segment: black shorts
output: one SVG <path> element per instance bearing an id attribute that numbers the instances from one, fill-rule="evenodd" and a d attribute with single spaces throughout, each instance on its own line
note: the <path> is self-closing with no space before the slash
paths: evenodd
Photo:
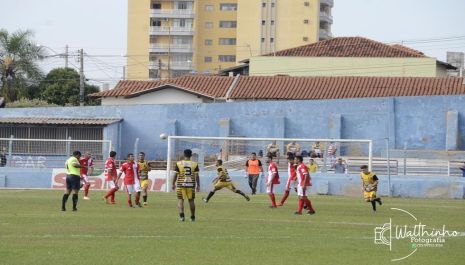
<path id="1" fill-rule="evenodd" d="M 74 175 L 67 175 L 66 180 L 66 186 L 68 190 L 76 190 L 80 189 L 80 180 L 81 180 L 80 176 Z"/>

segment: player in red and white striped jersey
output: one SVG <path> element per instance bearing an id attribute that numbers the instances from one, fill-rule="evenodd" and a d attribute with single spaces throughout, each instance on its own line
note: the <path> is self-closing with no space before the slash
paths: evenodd
<path id="1" fill-rule="evenodd" d="M 308 171 L 307 167 L 303 162 L 303 156 L 296 156 L 294 162 L 298 165 L 296 172 L 298 185 L 297 188 L 297 192 L 299 197 L 298 204 L 298 210 L 294 213 L 301 216 L 304 204 L 307 205 L 308 214 L 314 214 L 315 212 L 310 201 L 307 196 L 307 187 L 310 187 L 312 185 L 311 181 L 311 177 Z"/>
<path id="2" fill-rule="evenodd" d="M 268 165 L 268 173 L 266 179 L 266 191 L 269 196 L 272 203 L 273 204 L 269 207 L 271 208 L 275 208 L 277 207 L 275 199 L 274 190 L 274 185 L 280 183 L 279 177 L 278 168 L 275 162 L 273 162 L 273 158 L 271 154 L 268 154 L 267 157 L 266 162 Z"/>
<path id="3" fill-rule="evenodd" d="M 292 153 L 288 153 L 288 177 L 285 188 L 284 194 L 282 198 L 280 204 L 279 202 L 278 206 L 283 206 L 288 197 L 290 192 L 291 184 L 294 184 L 295 187 L 296 177 L 296 172 L 294 162 L 294 156 Z"/>
<path id="4" fill-rule="evenodd" d="M 109 158 L 106 160 L 105 165 L 105 179 L 108 184 L 109 184 L 110 191 L 103 197 L 104 201 L 108 203 L 108 198 L 110 198 L 110 202 L 111 204 L 115 204 L 115 194 L 118 189 L 119 189 L 117 181 L 117 173 L 115 161 L 116 153 L 115 151 L 111 151 L 110 154 Z"/>
<path id="5" fill-rule="evenodd" d="M 128 203 L 129 207 L 134 207 L 132 203 L 131 195 L 135 192 L 135 204 L 140 207 L 142 207 L 139 201 L 140 199 L 140 195 L 142 190 L 140 184 L 140 180 L 138 174 L 140 168 L 138 164 L 134 160 L 134 156 L 131 152 L 127 157 L 127 162 L 123 163 L 120 168 L 120 172 L 118 175 L 118 179 L 124 173 L 124 181 L 125 189 L 128 195 Z"/>
<path id="6" fill-rule="evenodd" d="M 84 195 L 83 199 L 85 200 L 89 200 L 90 198 L 88 197 L 89 189 L 91 185 L 89 181 L 88 175 L 92 174 L 94 165 L 93 161 L 89 152 L 86 152 L 83 157 L 82 156 L 79 160 L 81 166 L 80 171 L 81 179 L 84 185 Z"/>

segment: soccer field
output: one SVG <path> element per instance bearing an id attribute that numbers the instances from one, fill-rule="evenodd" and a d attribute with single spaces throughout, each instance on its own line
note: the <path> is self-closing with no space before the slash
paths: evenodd
<path id="1" fill-rule="evenodd" d="M 268 209 L 269 200 L 265 195 L 256 195 L 248 202 L 236 194 L 218 191 L 207 205 L 200 199 L 205 193 L 197 194 L 197 219 L 195 223 L 178 221 L 175 193 L 149 193 L 149 206 L 144 208 L 127 208 L 122 191 L 117 194 L 117 205 L 107 205 L 99 199 L 104 192 L 90 191 L 91 201 L 79 200 L 78 212 L 60 212 L 61 191 L 0 190 L 0 264 L 200 264 L 387 264 L 465 264 L 465 202 L 461 200 L 440 200 L 385 198 L 377 213 L 373 215 L 370 205 L 357 198 L 329 196 L 311 196 L 312 201 L 317 213 L 313 215 L 295 216 L 296 196 L 292 193 L 285 206 L 275 209 Z M 441 246 L 419 247 L 419 244 L 412 246 L 410 239 L 393 240 L 391 252 L 387 245 L 374 245 L 374 228 L 390 221 L 397 224 L 412 226 L 420 222 L 429 228 L 453 230 L 460 232 L 458 237 L 447 237 Z M 408 214 L 391 208 L 400 208 L 413 214 L 419 220 L 415 221 Z M 390 260 L 406 256 L 416 249 L 414 253 L 405 260 L 394 262 Z M 71 199 L 67 206 L 71 210 Z"/>

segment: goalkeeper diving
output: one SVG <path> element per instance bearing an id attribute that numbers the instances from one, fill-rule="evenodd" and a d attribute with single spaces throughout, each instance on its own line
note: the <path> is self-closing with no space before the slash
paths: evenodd
<path id="1" fill-rule="evenodd" d="M 245 198 L 249 202 L 250 198 L 240 190 L 237 190 L 232 182 L 230 177 L 227 171 L 228 170 L 223 167 L 223 163 L 221 159 L 217 160 L 216 165 L 217 177 L 212 181 L 214 189 L 210 192 L 206 198 L 202 198 L 205 203 L 209 203 L 208 202 L 215 193 L 215 192 L 224 188 L 226 188 L 230 190 L 235 193 L 239 194 Z"/>

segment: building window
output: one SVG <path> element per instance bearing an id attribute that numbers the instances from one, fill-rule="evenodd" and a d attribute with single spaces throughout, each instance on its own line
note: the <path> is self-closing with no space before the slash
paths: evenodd
<path id="1" fill-rule="evenodd" d="M 304 6 L 309 7 L 310 6 L 310 2 L 306 1 L 305 3 L 304 1 Z"/>
<path id="2" fill-rule="evenodd" d="M 265 25 L 266 23 L 266 21 L 264 20 L 262 20 L 262 25 Z"/>
<path id="3" fill-rule="evenodd" d="M 209 29 L 213 28 L 213 22 L 205 22 L 205 28 Z"/>
<path id="4" fill-rule="evenodd" d="M 264 43 L 265 42 L 265 38 L 261 38 L 261 42 Z"/>
<path id="5" fill-rule="evenodd" d="M 237 4 L 233 3 L 226 3 L 224 4 L 220 4 L 220 10 L 223 11 L 237 11 Z"/>
<path id="6" fill-rule="evenodd" d="M 264 8 L 266 7 L 266 3 L 264 1 L 262 4 L 263 9 Z"/>
<path id="7" fill-rule="evenodd" d="M 178 2 L 177 5 L 178 8 L 176 9 L 188 9 L 188 3 L 186 2 Z"/>
<path id="8" fill-rule="evenodd" d="M 304 24 L 309 24 L 309 20 L 307 19 L 305 19 L 304 22 Z"/>
<path id="9" fill-rule="evenodd" d="M 219 41 L 219 45 L 236 45 L 236 38 L 220 38 Z"/>
<path id="10" fill-rule="evenodd" d="M 219 25 L 221 29 L 222 28 L 236 28 L 237 26 L 237 22 L 235 21 L 220 21 Z"/>
<path id="11" fill-rule="evenodd" d="M 222 62 L 235 62 L 236 60 L 236 56 L 234 55 L 219 55 L 219 61 Z"/>
<path id="12" fill-rule="evenodd" d="M 274 38 L 270 38 L 270 42 L 273 43 L 274 42 Z"/>
<path id="13" fill-rule="evenodd" d="M 205 57 L 204 58 L 204 62 L 207 63 L 211 63 L 212 61 L 212 57 L 207 56 Z"/>
<path id="14" fill-rule="evenodd" d="M 276 23 L 275 22 L 274 20 L 271 20 L 271 24 L 272 26 Z"/>
<path id="15" fill-rule="evenodd" d="M 308 41 L 308 37 L 303 37 L 303 41 L 306 42 Z"/>
<path id="16" fill-rule="evenodd" d="M 211 12 L 211 10 L 212 12 L 214 8 L 213 5 L 208 5 L 210 4 L 206 5 L 205 6 L 205 11 Z"/>
<path id="17" fill-rule="evenodd" d="M 161 3 L 152 3 L 152 9 L 161 9 Z"/>
<path id="18" fill-rule="evenodd" d="M 271 3 L 271 7 L 274 8 L 275 7 L 275 3 L 273 3 L 275 2 Z"/>
<path id="19" fill-rule="evenodd" d="M 213 40 L 209 39 L 205 39 L 205 42 L 204 42 L 206 46 L 209 46 L 213 44 Z"/>
<path id="20" fill-rule="evenodd" d="M 152 24 L 151 25 L 155 27 L 161 27 L 162 23 L 162 21 L 160 20 L 152 20 Z"/>

